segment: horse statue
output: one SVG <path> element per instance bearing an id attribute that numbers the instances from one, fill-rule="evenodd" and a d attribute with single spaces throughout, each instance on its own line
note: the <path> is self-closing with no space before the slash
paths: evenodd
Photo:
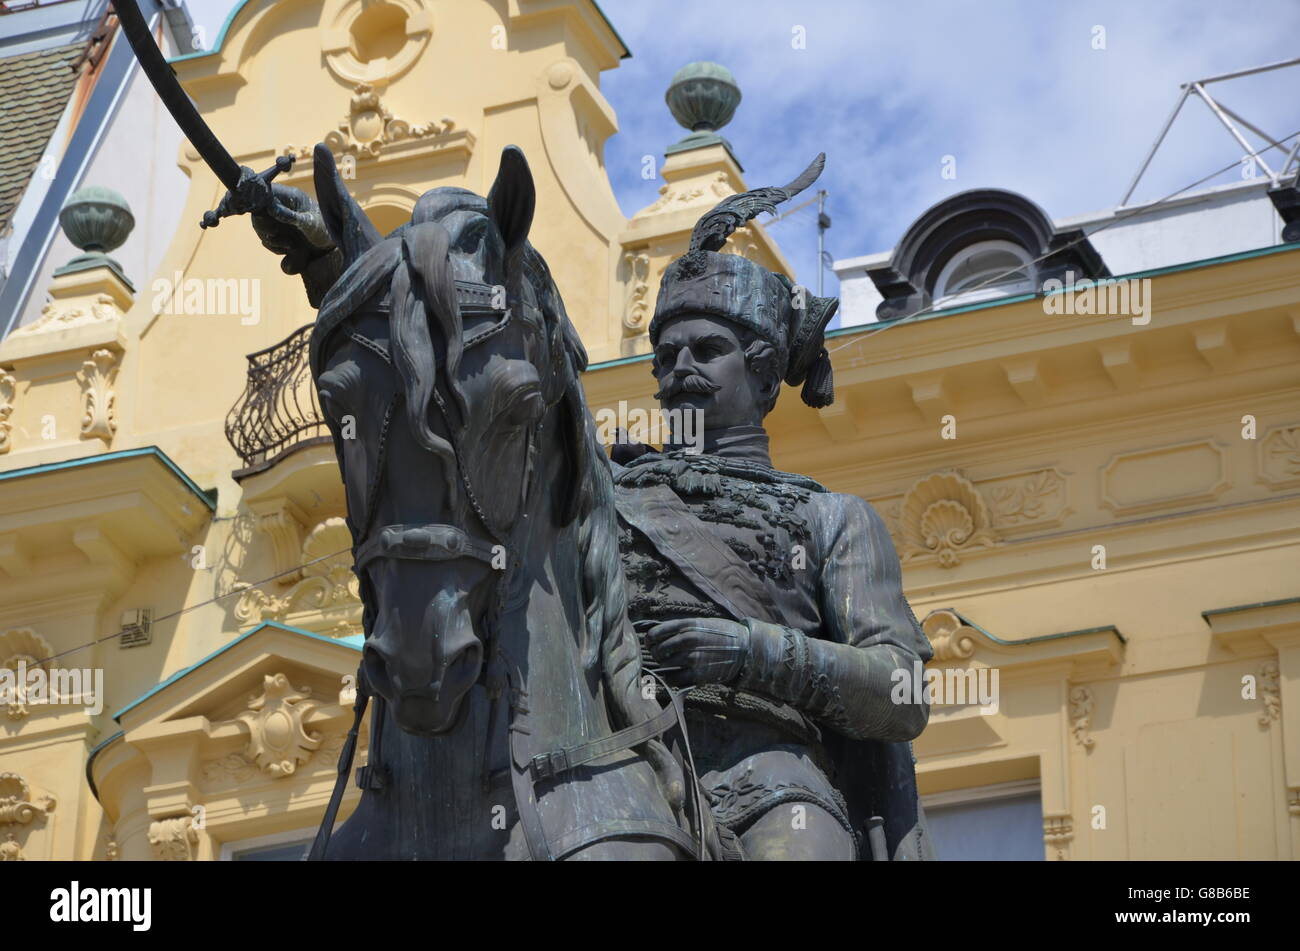
<path id="1" fill-rule="evenodd" d="M 339 781 L 311 857 L 333 859 L 677 859 L 706 856 L 716 839 L 683 750 L 674 701 L 662 710 L 645 682 L 636 638 L 627 616 L 611 476 L 578 380 L 587 358 L 543 258 L 527 241 L 536 202 L 533 179 L 521 150 L 507 147 L 488 198 L 449 186 L 422 195 L 408 224 L 383 238 L 348 193 L 327 147 L 316 147 L 314 176 L 321 216 L 345 270 L 322 299 L 310 344 L 311 367 L 343 477 L 365 630 L 355 721 L 340 761 Z M 367 701 L 373 697 L 368 761 L 357 773 L 363 792 L 355 812 L 331 835 Z"/>

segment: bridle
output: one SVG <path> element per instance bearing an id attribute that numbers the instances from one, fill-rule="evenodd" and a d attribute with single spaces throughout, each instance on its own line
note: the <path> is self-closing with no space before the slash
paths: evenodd
<path id="1" fill-rule="evenodd" d="M 386 452 L 389 430 L 402 394 L 399 388 L 389 400 L 380 433 L 374 475 L 366 493 L 365 511 L 358 527 L 353 528 L 353 570 L 364 584 L 366 568 L 377 559 L 446 561 L 469 557 L 494 566 L 502 547 L 459 461 L 461 457 L 453 431 L 452 442 L 460 481 L 475 512 L 494 540 L 485 540 L 456 525 L 440 523 L 408 523 L 387 525 L 372 531 L 380 491 L 386 474 Z M 362 671 L 358 673 L 353 722 L 340 755 L 336 782 L 323 820 L 308 857 L 310 861 L 323 859 L 352 767 L 360 728 L 372 691 Z M 455 292 L 461 316 L 495 316 L 501 319 L 463 341 L 463 351 L 472 348 L 504 330 L 513 318 L 510 309 L 492 304 L 500 290 L 486 283 L 455 280 Z M 517 559 L 507 560 L 504 577 L 498 582 L 495 609 L 488 619 L 489 641 L 481 680 L 489 676 L 490 667 L 498 680 L 500 665 L 491 663 L 497 653 L 496 634 Z M 310 359 L 314 378 L 319 379 L 323 364 L 326 339 L 353 314 L 339 314 L 332 320 L 319 322 L 312 332 Z M 394 368 L 392 356 L 381 344 L 349 328 L 346 336 Z M 357 779 L 362 788 L 382 788 L 385 778 L 369 766 L 359 769 Z M 489 683 L 494 721 L 501 685 Z M 523 499 L 530 495 L 536 468 L 529 464 Z M 528 435 L 528 453 L 530 458 L 535 444 L 536 423 Z M 341 471 L 345 461 L 336 434 L 336 454 Z M 446 408 L 435 387 L 432 393 L 446 419 Z M 376 305 L 365 309 L 370 313 L 385 313 L 386 306 Z M 376 741 L 371 759 L 378 764 L 379 745 Z M 382 712 L 382 696 L 376 701 Z"/>

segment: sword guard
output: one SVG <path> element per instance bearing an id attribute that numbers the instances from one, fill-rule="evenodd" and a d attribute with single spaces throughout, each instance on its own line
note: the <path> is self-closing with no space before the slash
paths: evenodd
<path id="1" fill-rule="evenodd" d="M 289 171 L 295 162 L 293 156 L 282 155 L 277 157 L 272 167 L 259 173 L 245 166 L 240 166 L 241 176 L 236 186 L 226 192 L 216 209 L 205 212 L 200 223 L 202 229 L 217 227 L 221 218 L 264 210 L 273 199 L 271 183 L 280 173 Z"/>

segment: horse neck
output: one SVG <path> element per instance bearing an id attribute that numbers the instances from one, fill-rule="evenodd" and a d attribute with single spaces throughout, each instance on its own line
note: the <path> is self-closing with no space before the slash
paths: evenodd
<path id="1" fill-rule="evenodd" d="M 603 698 L 601 626 L 589 627 L 584 583 L 583 519 L 601 515 L 586 514 L 566 525 L 559 525 L 557 494 L 553 489 L 558 480 L 576 477 L 565 469 L 561 444 L 550 438 L 539 445 L 538 479 L 527 506 L 527 517 L 518 520 L 521 557 L 506 600 L 517 605 L 501 617 L 500 645 L 532 701 L 529 707 L 534 729 L 543 736 L 579 739 L 601 734 L 610 728 Z M 548 431 L 555 430 L 548 415 Z"/>

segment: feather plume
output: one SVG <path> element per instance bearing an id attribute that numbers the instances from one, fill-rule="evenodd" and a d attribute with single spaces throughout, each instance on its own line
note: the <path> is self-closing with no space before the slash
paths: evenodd
<path id="1" fill-rule="evenodd" d="M 689 250 L 719 251 L 731 234 L 762 212 L 775 213 L 777 206 L 789 200 L 817 180 L 824 168 L 825 154 L 821 152 L 806 169 L 790 183 L 782 187 L 765 187 L 730 196 L 722 201 L 699 220 L 693 231 Z"/>

